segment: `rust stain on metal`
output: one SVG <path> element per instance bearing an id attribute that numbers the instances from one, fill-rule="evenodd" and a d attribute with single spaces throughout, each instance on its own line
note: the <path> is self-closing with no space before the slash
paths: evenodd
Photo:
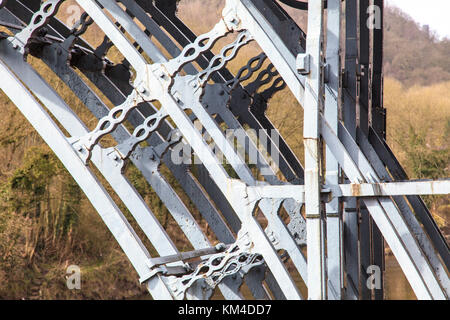
<path id="1" fill-rule="evenodd" d="M 360 184 L 356 184 L 352 183 L 351 186 L 351 190 L 352 196 L 353 196 L 357 197 L 361 195 L 361 186 Z"/>

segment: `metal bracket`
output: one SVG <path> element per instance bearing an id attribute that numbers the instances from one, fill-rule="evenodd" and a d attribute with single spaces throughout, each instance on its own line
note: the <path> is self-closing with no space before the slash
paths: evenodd
<path id="1" fill-rule="evenodd" d="M 302 53 L 300 54 L 298 54 L 296 60 L 296 68 L 299 74 L 304 75 L 308 75 L 310 72 L 311 57 L 310 54 Z"/>

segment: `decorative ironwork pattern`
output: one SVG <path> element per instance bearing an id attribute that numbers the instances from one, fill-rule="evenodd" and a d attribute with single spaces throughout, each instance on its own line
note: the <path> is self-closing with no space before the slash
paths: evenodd
<path id="1" fill-rule="evenodd" d="M 419 299 L 448 299 L 450 295 L 450 253 L 448 245 L 420 195 L 450 194 L 450 180 L 428 181 L 407 181 L 407 176 L 385 141 L 385 118 L 367 107 L 371 103 L 382 109 L 382 35 L 359 22 L 365 21 L 361 15 L 372 2 L 382 7 L 383 0 L 313 0 L 299 6 L 308 11 L 308 35 L 304 33 L 275 0 L 227 0 L 217 23 L 208 33 L 197 36 L 175 15 L 176 0 L 153 1 L 135 0 L 75 0 L 83 12 L 78 22 L 70 28 L 55 17 L 62 2 L 55 0 L 9 0 L 0 4 L 1 24 L 12 32 L 0 35 L 0 87 L 52 149 L 85 193 L 155 299 L 209 299 L 217 289 L 225 299 L 244 299 L 241 287 L 244 282 L 255 299 L 383 299 L 385 288 L 367 288 L 367 267 L 384 265 L 384 241 L 389 245 Z M 289 89 L 297 104 L 284 106 L 293 117 L 303 113 L 304 162 L 300 160 L 265 112 L 277 94 L 286 94 Z M 133 164 L 151 188 L 180 230 L 178 235 L 192 251 L 180 250 L 153 210 L 127 176 L 127 164 Z M 92 132 L 78 110 L 58 94 L 54 84 L 45 80 L 26 55 L 32 55 L 53 71 L 52 76 L 63 82 L 90 112 L 89 123 L 98 123 Z M 252 40 L 262 50 L 233 73 L 227 67 Z M 83 38 L 95 23 L 101 44 L 95 48 Z M 142 232 L 136 232 L 114 198 L 123 203 Z M 307 297 L 294 278 L 290 263 L 308 288 Z M 120 53 L 120 64 L 107 57 L 112 47 Z M 99 142 L 107 136 L 114 140 L 113 147 L 105 147 Z M 147 239 L 157 252 L 158 258 L 151 257 Z M 236 38 L 215 49 L 229 35 Z M 361 73 L 363 65 L 377 74 Z"/>

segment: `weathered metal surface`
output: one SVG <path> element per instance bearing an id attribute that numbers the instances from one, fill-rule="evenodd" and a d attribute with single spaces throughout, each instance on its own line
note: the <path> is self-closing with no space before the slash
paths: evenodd
<path id="1" fill-rule="evenodd" d="M 75 0 L 85 13 L 72 29 L 54 17 L 63 1 L 10 0 L 0 3 L 0 22 L 15 35 L 0 37 L 0 70 L 6 79 L 0 86 L 59 157 L 95 207 L 139 274 L 140 281 L 146 283 L 152 296 L 157 299 L 209 299 L 217 288 L 226 299 L 244 299 L 240 287 L 245 281 L 255 299 L 302 299 L 304 295 L 294 277 L 296 271 L 308 288 L 308 299 L 381 299 L 384 287 L 374 289 L 366 286 L 368 266 L 374 264 L 383 270 L 383 236 L 391 248 L 418 298 L 429 299 L 448 299 L 450 292 L 448 246 L 419 195 L 450 194 L 450 181 L 409 181 L 384 140 L 385 124 L 382 102 L 382 31 L 366 28 L 367 9 L 373 1 L 312 0 L 297 7 L 308 10 L 308 34 L 304 33 L 275 0 L 227 0 L 217 23 L 210 32 L 197 36 L 175 15 L 176 1 L 106 0 Z M 265 112 L 273 95 L 288 88 L 304 110 L 305 168 Z M 134 164 L 170 213 L 194 251 L 180 252 L 149 207 L 125 176 L 128 162 Z M 89 132 L 76 113 L 24 58 L 30 54 L 43 61 L 74 93 L 98 121 L 95 129 Z M 91 169 L 90 164 L 94 165 L 126 206 L 160 257 L 152 257 Z M 234 75 L 226 67 L 249 42 L 256 42 L 262 50 Z M 200 226 L 197 215 L 191 212 L 178 193 L 179 186 L 222 244 L 215 247 Z M 95 49 L 81 38 L 94 22 L 100 29 L 105 41 Z M 114 46 L 125 59 L 116 65 L 107 59 L 107 51 Z M 110 135 L 115 141 L 115 147 L 103 148 L 100 140 Z M 100 90 L 114 106 L 111 110 L 95 90 Z M 50 116 L 54 117 L 71 137 L 64 136 Z M 228 42 L 213 53 L 212 48 L 224 38 Z M 163 164 L 175 179 L 173 183 L 161 169 Z M 323 29 L 325 11 L 328 25 Z M 374 0 L 375 5 L 383 5 L 383 1 Z M 287 267 L 288 260 L 296 270 Z"/>

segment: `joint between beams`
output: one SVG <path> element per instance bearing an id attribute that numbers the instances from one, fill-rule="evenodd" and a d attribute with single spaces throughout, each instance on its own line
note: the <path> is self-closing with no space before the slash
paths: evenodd
<path id="1" fill-rule="evenodd" d="M 306 219 L 322 219 L 322 215 L 318 214 L 306 214 Z"/>

